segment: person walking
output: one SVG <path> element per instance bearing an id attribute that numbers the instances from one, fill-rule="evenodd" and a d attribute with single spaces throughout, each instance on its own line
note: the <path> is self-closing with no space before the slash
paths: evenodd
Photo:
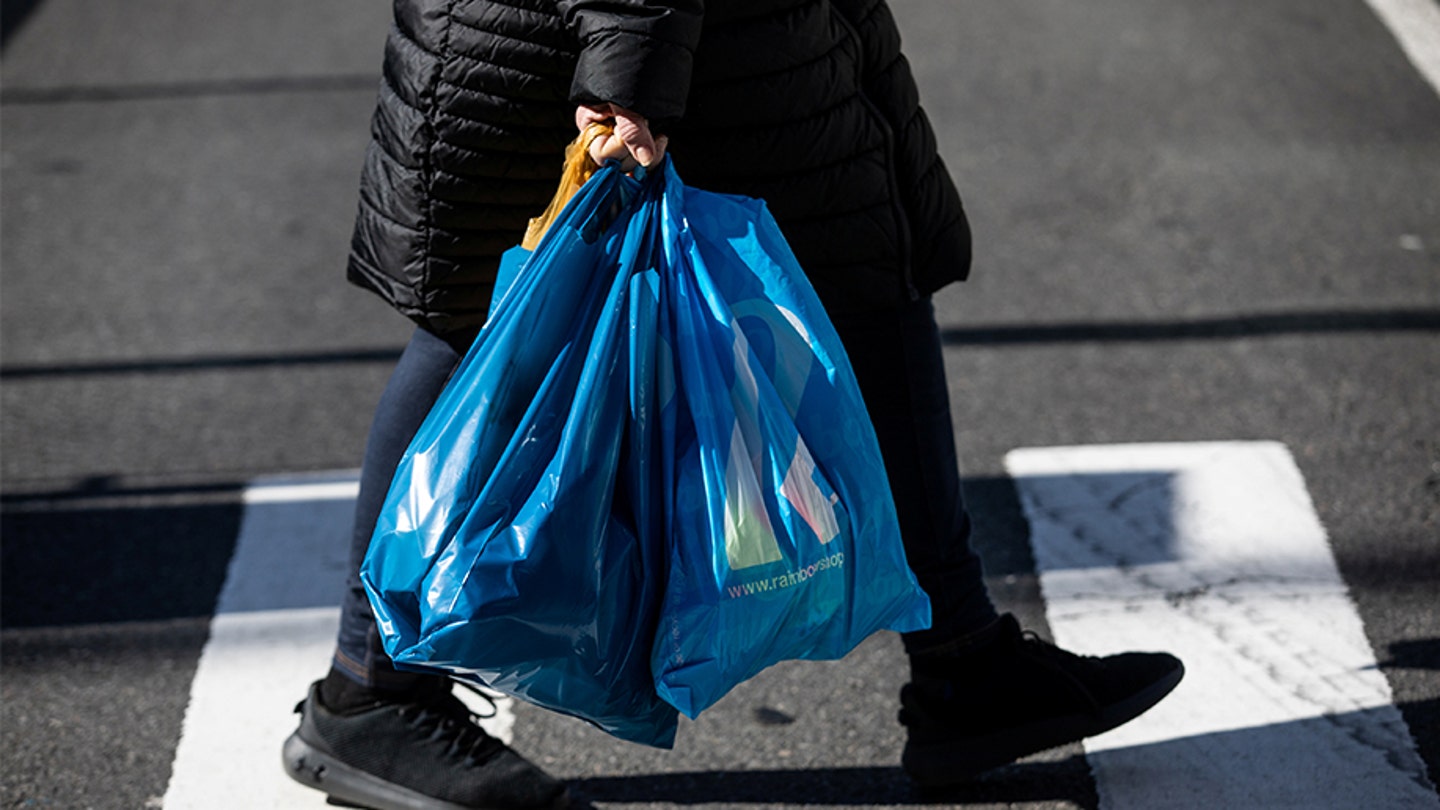
<path id="1" fill-rule="evenodd" d="M 941 159 L 886 0 L 511 0 L 395 0 L 395 23 L 385 44 L 384 72 L 362 175 L 347 277 L 381 297 L 417 325 L 377 406 L 362 466 L 349 579 L 332 667 L 299 705 L 300 724 L 283 749 L 288 774 L 342 802 L 377 808 L 531 808 L 563 806 L 566 786 L 478 728 L 445 677 L 397 670 L 384 651 L 358 572 L 398 460 L 485 320 L 501 253 L 516 243 L 553 192 L 565 146 L 590 122 L 614 123 L 615 136 L 594 142 L 594 156 L 650 166 L 669 153 L 690 186 L 765 199 L 824 305 L 852 363 L 884 457 L 909 564 L 932 602 L 933 625 L 902 637 L 911 675 L 898 700 L 907 735 L 901 765 L 918 786 L 941 786 L 1128 722 L 1165 697 L 1183 678 L 1182 662 L 1165 653 L 1126 653 L 1099 658 L 1074 655 L 1022 631 L 1014 616 L 998 614 L 986 591 L 961 488 L 933 293 L 969 275 L 972 237 L 960 197 Z"/>

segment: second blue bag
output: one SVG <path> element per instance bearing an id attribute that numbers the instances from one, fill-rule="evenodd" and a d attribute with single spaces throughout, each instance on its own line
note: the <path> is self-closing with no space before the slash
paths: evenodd
<path id="1" fill-rule="evenodd" d="M 662 451 L 667 469 L 667 582 L 652 664 L 659 694 L 692 719 L 745 679 L 784 659 L 839 659 L 876 630 L 911 631 L 930 626 L 930 604 L 906 563 L 894 506 L 876 437 L 840 340 L 764 202 L 685 188 L 670 166 L 660 215 L 664 265 L 659 326 L 662 350 L 674 359 L 659 363 Z"/>

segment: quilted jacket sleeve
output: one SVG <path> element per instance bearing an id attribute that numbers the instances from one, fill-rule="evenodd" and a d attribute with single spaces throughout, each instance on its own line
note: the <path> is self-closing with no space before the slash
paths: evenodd
<path id="1" fill-rule="evenodd" d="M 704 0 L 559 0 L 558 5 L 571 29 L 575 32 L 582 47 L 570 96 L 577 103 L 613 103 L 635 111 L 654 122 L 672 121 L 683 116 L 690 83 L 694 51 L 699 40 L 704 14 Z"/>

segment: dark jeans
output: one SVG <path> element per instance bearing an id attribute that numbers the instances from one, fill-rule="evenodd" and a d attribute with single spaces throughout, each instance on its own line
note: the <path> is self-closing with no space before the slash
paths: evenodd
<path id="1" fill-rule="evenodd" d="M 381 688 L 402 688 L 420 676 L 395 669 L 386 654 L 367 597 L 359 579 L 359 571 L 394 474 L 402 456 L 473 339 L 473 334 L 447 339 L 417 328 L 400 358 L 377 405 L 370 430 L 361 471 L 352 536 L 351 556 L 334 661 L 335 667 L 365 685 Z"/>
<path id="2" fill-rule="evenodd" d="M 892 311 L 833 319 L 853 366 L 878 436 L 897 509 L 908 562 L 932 602 L 934 622 L 930 629 L 904 635 L 907 652 L 932 648 L 968 636 L 997 618 L 983 583 L 980 561 L 969 546 L 970 522 L 963 503 L 940 339 L 929 299 Z M 353 538 L 351 572 L 343 606 L 335 666 L 359 681 L 379 688 L 398 687 L 417 676 L 394 670 L 385 654 L 357 574 L 398 461 L 469 344 L 471 335 L 448 341 L 419 328 L 402 355 L 377 409 L 363 463 Z"/>

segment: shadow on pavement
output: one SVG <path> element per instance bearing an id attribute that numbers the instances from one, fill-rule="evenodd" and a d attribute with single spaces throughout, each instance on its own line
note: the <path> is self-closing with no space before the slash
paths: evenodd
<path id="1" fill-rule="evenodd" d="M 942 339 L 948 345 L 1017 345 L 1062 343 L 1139 342 L 1185 340 L 1216 340 L 1300 334 L 1382 332 L 1440 332 L 1440 311 L 1429 309 L 1397 309 L 1370 311 L 1320 311 L 1260 314 L 1161 322 L 1130 321 L 1033 324 L 1003 324 L 962 328 L 954 327 L 942 330 Z"/>
<path id="2" fill-rule="evenodd" d="M 660 773 L 572 780 L 572 789 L 583 801 L 646 804 L 743 804 L 843 806 L 872 805 L 938 805 L 957 806 L 1064 801 L 1091 808 L 1098 805 L 1090 779 L 1091 766 L 1116 777 L 1110 799 L 1126 807 L 1197 806 L 1192 798 L 1201 796 L 1212 807 L 1330 806 L 1429 807 L 1435 791 L 1403 728 L 1393 723 L 1393 708 L 1387 706 L 1159 741 L 1131 747 L 1102 750 L 1057 761 L 1026 761 L 992 771 L 946 791 L 919 791 L 896 766 Z M 1440 700 L 1400 705 L 1409 716 L 1433 715 Z"/>
<path id="3" fill-rule="evenodd" d="M 214 608 L 235 543 L 244 508 L 237 502 L 145 506 L 120 505 L 3 512 L 0 516 L 0 556 L 4 559 L 0 569 L 0 614 L 5 629 L 156 620 L 186 617 L 209 617 Z"/>
<path id="4" fill-rule="evenodd" d="M 1391 643 L 1388 648 L 1389 656 L 1386 660 L 1379 662 L 1378 666 L 1383 669 L 1395 668 L 1420 669 L 1440 671 L 1440 638 L 1431 638 Z"/>
<path id="5" fill-rule="evenodd" d="M 1094 806 L 1088 767 L 1082 755 L 1058 761 L 1022 763 L 999 769 L 960 786 L 942 791 L 921 791 L 912 785 L 899 767 L 870 766 L 781 770 L 688 772 L 590 778 L 571 781 L 572 792 L 585 802 L 700 804 L 710 803 L 820 805 L 951 805 L 1058 800 L 1081 801 L 1083 806 Z"/>
<path id="6" fill-rule="evenodd" d="M 28 17 L 43 0 L 2 0 L 0 4 L 0 47 L 9 42 L 13 34 L 21 28 Z"/>

